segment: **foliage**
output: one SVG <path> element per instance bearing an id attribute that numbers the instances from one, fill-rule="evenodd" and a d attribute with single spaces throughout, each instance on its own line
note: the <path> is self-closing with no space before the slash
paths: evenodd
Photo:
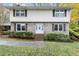
<path id="1" fill-rule="evenodd" d="M 71 22 L 70 24 L 70 28 L 73 29 L 75 29 L 79 27 L 79 25 L 78 25 L 75 23 Z"/>
<path id="2" fill-rule="evenodd" d="M 73 31 L 72 29 L 69 29 L 70 38 L 74 40 L 79 40 L 79 31 L 78 32 L 76 32 L 77 30 L 74 29 Z M 79 30 L 79 29 L 78 30 Z"/>
<path id="3" fill-rule="evenodd" d="M 73 22 L 77 22 L 79 19 L 79 6 L 78 8 L 79 4 L 79 3 L 60 3 L 59 7 L 60 5 L 60 7 L 65 6 L 69 6 L 73 7 L 71 10 L 71 21 Z"/>
<path id="4" fill-rule="evenodd" d="M 4 26 L 3 26 L 5 23 L 9 23 L 9 15 L 8 17 L 9 13 L 9 10 L 0 5 L 0 34 L 2 34 L 3 29 L 4 31 Z M 6 21 L 7 21 L 8 22 L 6 22 Z"/>
<path id="5" fill-rule="evenodd" d="M 45 38 L 45 40 L 52 41 L 66 41 L 64 42 L 69 41 L 70 41 L 69 37 L 70 36 L 65 34 L 59 33 L 48 33 Z"/>
<path id="6" fill-rule="evenodd" d="M 73 30 L 71 29 L 69 29 L 69 31 L 70 33 L 76 35 L 74 36 L 79 36 L 79 34 Z"/>
<path id="7" fill-rule="evenodd" d="M 33 38 L 34 36 L 32 32 L 8 32 L 6 33 L 10 36 L 9 37 L 22 38 Z"/>
<path id="8" fill-rule="evenodd" d="M 73 29 L 74 31 L 79 33 L 79 27 L 76 27 Z"/>

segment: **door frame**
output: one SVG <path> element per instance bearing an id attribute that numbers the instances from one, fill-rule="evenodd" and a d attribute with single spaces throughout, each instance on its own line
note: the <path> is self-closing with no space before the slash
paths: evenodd
<path id="1" fill-rule="evenodd" d="M 35 23 L 35 34 L 44 34 L 44 24 L 42 23 Z M 37 32 L 36 30 L 38 25 L 39 27 L 41 24 L 42 28 L 42 31 L 41 32 Z"/>

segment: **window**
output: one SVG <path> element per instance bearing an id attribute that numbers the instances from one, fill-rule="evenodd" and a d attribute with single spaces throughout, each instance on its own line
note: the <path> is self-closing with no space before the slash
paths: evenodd
<path id="1" fill-rule="evenodd" d="M 26 31 L 26 24 L 16 24 L 16 30 L 19 31 Z"/>
<path id="2" fill-rule="evenodd" d="M 55 24 L 55 28 L 54 26 L 55 29 L 53 30 L 57 31 L 58 29 L 58 24 Z"/>
<path id="3" fill-rule="evenodd" d="M 60 25 L 59 23 L 59 31 L 62 31 L 62 27 L 63 28 L 61 23 Z"/>
<path id="4" fill-rule="evenodd" d="M 21 29 L 21 28 L 20 24 L 17 24 L 17 30 L 20 31 Z"/>
<path id="5" fill-rule="evenodd" d="M 25 11 L 23 10 L 21 10 L 21 16 L 25 16 Z"/>
<path id="6" fill-rule="evenodd" d="M 16 10 L 15 12 L 15 16 L 25 16 L 25 10 Z"/>
<path id="7" fill-rule="evenodd" d="M 53 27 L 52 30 L 54 27 L 54 31 L 65 31 L 66 27 L 65 29 L 66 25 L 64 24 L 53 24 L 52 27 Z"/>
<path id="8" fill-rule="evenodd" d="M 54 11 L 53 12 L 55 17 L 65 17 L 66 15 L 65 16 L 66 12 L 65 10 L 56 10 Z"/>
<path id="9" fill-rule="evenodd" d="M 20 11 L 18 10 L 16 10 L 16 16 L 20 16 Z"/>

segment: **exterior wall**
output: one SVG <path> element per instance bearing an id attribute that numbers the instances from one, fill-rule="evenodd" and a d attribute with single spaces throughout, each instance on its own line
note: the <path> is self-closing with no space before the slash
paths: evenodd
<path id="1" fill-rule="evenodd" d="M 52 10 L 27 10 L 27 17 L 13 17 L 13 10 L 10 10 L 10 22 L 70 22 L 70 10 L 67 10 L 67 17 L 53 17 L 53 13 Z"/>
<path id="2" fill-rule="evenodd" d="M 27 30 L 28 32 L 32 32 L 35 33 L 35 23 L 27 23 Z"/>
<path id="3" fill-rule="evenodd" d="M 53 23 L 43 23 L 44 25 L 44 34 L 51 33 L 60 33 L 60 30 L 59 32 L 57 31 L 58 32 L 52 31 L 52 24 L 55 24 Z M 27 30 L 28 32 L 32 32 L 35 33 L 35 24 L 37 23 L 26 23 L 27 25 Z M 66 31 L 62 31 L 61 33 L 68 34 L 69 36 L 69 23 L 60 23 L 62 24 L 66 24 Z M 15 31 L 15 27 L 14 29 L 15 25 L 14 24 L 16 23 L 11 23 L 11 31 Z M 57 24 L 59 24 L 58 22 Z"/>
<path id="4" fill-rule="evenodd" d="M 50 33 L 62 33 L 70 35 L 69 34 L 69 23 L 61 23 L 62 24 L 66 24 L 66 31 L 60 31 L 62 32 L 58 31 L 57 32 L 52 30 L 52 24 L 56 24 L 54 23 L 45 23 L 44 28 L 45 34 Z M 59 24 L 60 24 L 60 23 L 56 23 Z"/>
<path id="5" fill-rule="evenodd" d="M 52 23 L 44 23 L 44 33 L 47 33 L 45 34 L 50 33 L 52 32 Z"/>
<path id="6" fill-rule="evenodd" d="M 11 23 L 11 31 L 14 31 L 14 23 Z"/>

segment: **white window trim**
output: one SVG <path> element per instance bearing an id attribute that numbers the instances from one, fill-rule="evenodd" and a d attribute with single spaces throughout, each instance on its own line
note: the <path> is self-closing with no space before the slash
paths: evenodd
<path id="1" fill-rule="evenodd" d="M 65 10 L 55 10 L 55 17 L 65 17 Z M 56 13 L 61 14 L 59 13 L 64 13 L 64 15 L 62 16 L 56 16 Z"/>
<path id="2" fill-rule="evenodd" d="M 55 25 L 56 25 L 55 23 L 54 26 L 54 32 L 62 32 L 64 31 L 64 25 L 62 24 L 57 24 L 58 25 L 58 30 L 55 30 Z M 62 30 L 60 31 L 59 29 L 59 25 L 62 25 Z"/>
<path id="3" fill-rule="evenodd" d="M 16 15 L 17 11 L 16 13 L 17 10 L 15 10 L 15 16 L 18 17 L 24 17 L 25 15 L 25 10 L 22 11 L 24 11 L 24 16 L 21 16 L 21 12 L 22 14 L 23 12 L 22 13 L 20 9 L 19 12 L 19 16 Z"/>
<path id="4" fill-rule="evenodd" d="M 26 27 L 25 28 L 25 30 L 22 30 L 22 24 L 23 25 L 27 26 L 26 25 L 25 23 L 16 23 L 16 31 L 18 32 L 26 32 Z M 19 31 L 17 29 L 17 24 L 20 24 L 21 28 L 20 27 L 21 30 Z"/>

